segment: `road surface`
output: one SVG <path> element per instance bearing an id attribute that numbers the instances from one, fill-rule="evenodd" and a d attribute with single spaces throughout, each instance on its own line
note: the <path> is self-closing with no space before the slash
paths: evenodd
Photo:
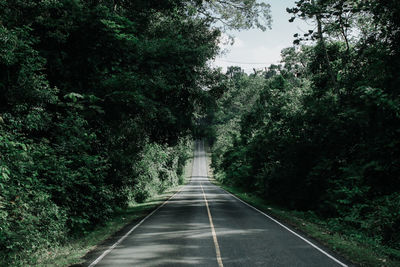
<path id="1" fill-rule="evenodd" d="M 207 175 L 207 165 L 203 142 L 197 140 L 191 181 L 161 207 L 143 221 L 93 262 L 90 266 L 138 266 L 142 267 L 153 266 L 260 266 L 325 266 L 347 266 L 319 246 L 314 245 L 260 212 L 240 201 L 225 191 L 209 182 Z"/>

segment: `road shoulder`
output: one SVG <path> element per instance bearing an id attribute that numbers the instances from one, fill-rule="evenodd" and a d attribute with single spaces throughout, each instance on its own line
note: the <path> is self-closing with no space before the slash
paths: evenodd
<path id="1" fill-rule="evenodd" d="M 63 246 L 54 248 L 39 256 L 38 266 L 74 266 L 72 267 L 88 266 L 104 252 L 114 244 L 143 219 L 150 214 L 177 192 L 190 181 L 193 163 L 193 155 L 186 163 L 184 176 L 185 180 L 184 184 L 170 188 L 164 192 L 146 200 L 145 202 L 132 204 L 128 208 L 118 211 L 115 216 L 103 225 L 95 228 L 92 232 Z"/>

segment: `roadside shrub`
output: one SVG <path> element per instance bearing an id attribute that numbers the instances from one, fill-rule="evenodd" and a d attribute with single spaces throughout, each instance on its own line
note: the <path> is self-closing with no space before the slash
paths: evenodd
<path id="1" fill-rule="evenodd" d="M 182 176 L 183 174 L 183 169 L 187 159 L 190 155 L 191 146 L 187 139 L 183 139 L 174 147 L 163 146 L 158 144 L 150 143 L 146 144 L 143 150 L 140 154 L 140 159 L 134 165 L 136 174 L 135 179 L 135 183 L 133 187 L 133 199 L 138 202 L 143 202 L 148 198 L 158 193 L 162 192 L 169 187 L 182 184 L 183 180 Z"/>
<path id="2" fill-rule="evenodd" d="M 38 171 L 32 151 L 33 149 L 37 152 L 46 150 L 45 146 L 35 146 L 28 140 L 14 136 L 5 132 L 0 130 L 2 134 L 0 137 L 0 252 L 0 263 L 10 265 L 16 264 L 20 261 L 27 260 L 19 253 L 22 251 L 32 254 L 40 249 L 59 244 L 65 240 L 67 216 L 66 212 L 54 203 L 43 182 L 38 175 Z"/>

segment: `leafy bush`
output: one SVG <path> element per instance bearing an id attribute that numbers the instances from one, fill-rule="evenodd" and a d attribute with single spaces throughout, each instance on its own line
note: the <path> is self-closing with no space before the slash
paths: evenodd
<path id="1" fill-rule="evenodd" d="M 26 251 L 26 253 L 32 253 L 44 248 L 57 244 L 65 240 L 67 216 L 66 212 L 54 203 L 52 199 L 52 195 L 48 193 L 45 183 L 40 180 L 39 171 L 35 163 L 35 159 L 32 152 L 40 153 L 47 149 L 42 146 L 37 146 L 31 143 L 30 141 L 2 131 L 0 138 L 0 187 L 1 191 L 0 200 L 0 214 L 1 218 L 0 223 L 0 262 L 5 262 L 12 263 L 14 255 L 21 251 Z M 17 260 L 25 260 L 22 255 L 18 255 Z"/>
<path id="2" fill-rule="evenodd" d="M 166 188 L 183 183 L 183 169 L 187 159 L 188 159 L 191 148 L 190 143 L 186 140 L 181 140 L 176 147 L 168 147 L 155 144 L 147 144 L 140 155 L 141 159 L 135 163 L 135 169 L 136 177 L 135 182 L 134 189 L 132 193 L 134 201 L 141 202 L 158 193 L 163 192 Z"/>

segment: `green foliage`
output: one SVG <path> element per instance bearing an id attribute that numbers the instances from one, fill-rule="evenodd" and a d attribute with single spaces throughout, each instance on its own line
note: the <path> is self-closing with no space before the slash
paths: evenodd
<path id="1" fill-rule="evenodd" d="M 154 195 L 161 192 L 170 187 L 183 183 L 183 171 L 186 161 L 189 157 L 189 152 L 191 148 L 188 141 L 182 141 L 175 147 L 167 147 L 156 144 L 147 144 L 141 153 L 140 160 L 135 163 L 135 169 L 136 177 L 134 186 L 130 187 L 135 189 L 131 192 L 133 201 L 141 202 Z"/>
<path id="2" fill-rule="evenodd" d="M 0 215 L 1 219 L 0 228 L 0 262 L 10 262 L 10 258 L 14 253 L 24 250 L 27 252 L 32 253 L 39 249 L 44 248 L 52 244 L 57 244 L 65 239 L 65 233 L 67 217 L 66 212 L 55 204 L 44 184 L 38 179 L 39 175 L 39 171 L 35 163 L 35 157 L 33 153 L 43 153 L 46 148 L 42 145 L 37 145 L 23 138 L 2 131 L 0 146 L 1 155 L 0 168 L 0 187 L 1 191 L 0 200 Z"/>
<path id="3" fill-rule="evenodd" d="M 230 1 L 218 0 L 213 0 L 211 1 L 203 1 L 202 5 L 196 5 L 198 10 L 194 9 L 201 15 L 205 16 L 209 19 L 223 24 L 223 28 L 228 29 L 234 29 L 238 30 L 245 29 L 249 29 L 256 27 L 264 31 L 271 25 L 270 5 L 266 3 L 253 0 L 234 0 Z"/>
<path id="4" fill-rule="evenodd" d="M 297 7 L 288 10 L 297 17 L 313 19 L 321 28 L 311 37 L 319 41 L 311 46 L 304 45 L 282 50 L 283 65 L 272 66 L 265 72 L 248 76 L 231 68 L 226 75 L 233 83 L 229 84 L 229 89 L 218 102 L 218 108 L 212 124 L 214 130 L 213 163 L 218 178 L 223 182 L 256 193 L 269 201 L 294 210 L 311 211 L 328 223 L 334 231 L 384 246 L 390 257 L 397 258 L 400 241 L 398 233 L 400 223 L 398 211 L 400 186 L 399 174 L 400 104 L 397 68 L 400 61 L 400 52 L 394 44 L 398 41 L 399 22 L 391 16 L 398 11 L 388 9 L 397 6 L 393 1 L 354 1 L 322 1 L 297 1 Z M 360 25 L 359 21 L 365 21 L 374 32 L 366 33 Z"/>

